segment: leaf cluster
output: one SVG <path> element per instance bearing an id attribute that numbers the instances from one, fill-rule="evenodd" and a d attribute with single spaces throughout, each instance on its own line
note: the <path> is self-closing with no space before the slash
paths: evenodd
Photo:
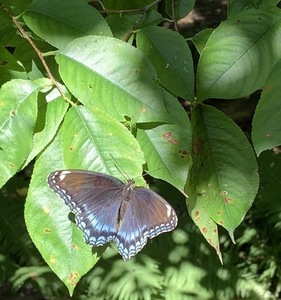
<path id="1" fill-rule="evenodd" d="M 20 171 L 34 163 L 24 210 L 24 223 L 21 216 L 14 225 L 6 217 L 10 216 L 17 220 L 16 214 L 21 210 L 12 200 L 5 197 L 5 187 L 1 203 L 5 212 L 1 218 L 1 242 L 8 253 L 18 258 L 15 264 L 40 265 L 36 255 L 30 255 L 25 232 L 21 231 L 25 223 L 32 241 L 50 268 L 65 284 L 71 294 L 83 275 L 96 266 L 84 281 L 89 285 L 89 295 L 105 295 L 105 288 L 110 298 L 130 299 L 147 298 L 156 295 L 169 298 L 168 294 L 193 295 L 194 291 L 183 288 L 189 285 L 188 274 L 201 283 L 207 280 L 206 289 L 198 289 L 198 297 L 209 297 L 209 267 L 202 271 L 202 264 L 190 266 L 189 248 L 193 249 L 187 235 L 187 211 L 204 238 L 215 250 L 222 261 L 219 228 L 224 228 L 234 242 L 234 232 L 244 219 L 256 196 L 259 186 L 259 172 L 268 161 L 263 158 L 263 152 L 281 144 L 280 128 L 281 13 L 276 1 L 229 1 L 227 19 L 213 30 L 204 30 L 188 39 L 199 55 L 198 63 L 194 59 L 187 42 L 177 30 L 177 21 L 191 11 L 195 1 L 166 1 L 165 17 L 157 9 L 160 1 L 100 1 L 90 4 L 85 1 L 26 0 L 16 4 L 8 0 L 0 3 L 1 40 L 0 49 L 0 166 L 0 187 L 4 185 Z M 136 185 L 147 185 L 142 176 L 143 171 L 170 184 L 184 196 L 175 203 L 179 216 L 183 217 L 180 238 L 166 238 L 174 243 L 170 249 L 167 240 L 163 247 L 164 267 L 152 258 L 162 256 L 159 246 L 154 248 L 149 257 L 144 256 L 127 265 L 117 261 L 109 263 L 115 269 L 107 275 L 97 263 L 105 248 L 93 249 L 83 242 L 82 235 L 73 222 L 68 209 L 60 199 L 55 196 L 46 184 L 46 176 L 53 171 L 63 169 L 85 169 L 110 174 L 123 180 L 115 165 L 119 165 L 129 178 L 136 178 Z M 253 117 L 250 140 L 231 118 L 207 102 L 214 98 L 232 103 L 255 92 L 262 89 Z M 280 210 L 268 204 L 268 197 L 275 197 L 261 180 L 261 197 L 265 210 L 277 233 L 280 227 L 278 219 Z M 273 275 L 263 272 L 266 283 L 279 274 L 277 270 L 279 260 L 273 252 L 272 264 L 276 270 Z M 218 271 L 216 278 L 226 281 L 227 276 L 236 276 L 235 272 Z M 209 248 L 197 244 L 194 252 L 210 256 Z M 23 270 L 19 278 L 30 278 L 34 269 Z M 175 31 L 160 26 L 164 20 L 174 24 Z M 44 266 L 38 272 L 39 279 L 50 270 Z M 281 183 L 274 176 L 268 183 L 275 183 L 273 190 Z M 234 280 L 231 290 L 239 284 Z"/>

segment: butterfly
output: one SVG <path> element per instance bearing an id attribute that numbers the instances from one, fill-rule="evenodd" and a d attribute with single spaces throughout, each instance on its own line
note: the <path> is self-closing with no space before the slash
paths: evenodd
<path id="1" fill-rule="evenodd" d="M 48 184 L 64 201 L 75 215 L 75 220 L 77 225 L 83 232 L 85 242 L 95 247 L 104 245 L 111 242 L 115 242 L 119 252 L 125 261 L 136 255 L 146 244 L 148 239 L 152 239 L 162 233 L 172 231 L 177 225 L 177 216 L 171 205 L 159 195 L 150 189 L 143 187 L 135 187 L 135 182 L 131 179 L 125 184 L 118 179 L 109 175 L 96 172 L 81 170 L 62 170 L 51 173 L 48 177 Z"/>

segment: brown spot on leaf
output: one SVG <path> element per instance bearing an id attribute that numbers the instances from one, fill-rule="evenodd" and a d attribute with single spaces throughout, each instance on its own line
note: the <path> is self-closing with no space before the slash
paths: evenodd
<path id="1" fill-rule="evenodd" d="M 224 199 L 225 203 L 231 203 L 232 201 L 232 199 L 227 197 Z"/>
<path id="2" fill-rule="evenodd" d="M 266 138 L 270 138 L 271 136 L 271 134 L 267 132 L 265 135 Z"/>
<path id="3" fill-rule="evenodd" d="M 15 166 L 13 163 L 9 163 L 8 165 L 10 168 L 14 168 Z"/>
<path id="4" fill-rule="evenodd" d="M 70 146 L 69 149 L 71 151 L 73 151 L 75 149 L 74 146 Z"/>
<path id="5" fill-rule="evenodd" d="M 203 151 L 203 143 L 201 138 L 200 136 L 196 138 L 192 145 L 192 150 L 194 154 L 198 154 Z"/>
<path id="6" fill-rule="evenodd" d="M 186 151 L 188 150 L 182 149 L 178 151 L 181 157 L 182 158 L 183 158 L 190 152 Z"/>
<path id="7" fill-rule="evenodd" d="M 202 227 L 202 232 L 203 234 L 207 234 L 208 230 L 206 227 Z"/>
<path id="8" fill-rule="evenodd" d="M 11 110 L 9 114 L 11 118 L 14 118 L 15 114 L 15 111 L 13 110 Z"/>
<path id="9" fill-rule="evenodd" d="M 178 142 L 179 144 L 178 139 L 168 139 L 168 142 L 174 144 L 178 144 Z"/>
<path id="10" fill-rule="evenodd" d="M 76 272 L 71 272 L 67 279 L 68 283 L 69 281 L 72 286 L 76 286 L 77 282 L 78 277 L 79 279 L 79 274 Z"/>
<path id="11" fill-rule="evenodd" d="M 47 228 L 43 231 L 46 233 L 50 233 L 51 231 L 51 229 Z"/>
<path id="12" fill-rule="evenodd" d="M 271 89 L 271 86 L 267 84 L 267 86 L 266 84 L 263 88 L 263 90 L 268 91 Z"/>
<path id="13" fill-rule="evenodd" d="M 147 110 L 145 107 L 142 107 L 141 110 L 141 112 L 145 113 Z"/>
<path id="14" fill-rule="evenodd" d="M 165 139 L 169 139 L 171 137 L 172 133 L 173 132 L 168 131 L 170 132 L 165 132 L 163 135 L 163 136 Z"/>
<path id="15" fill-rule="evenodd" d="M 220 215 L 222 214 L 222 211 L 218 211 L 217 214 Z"/>
<path id="16" fill-rule="evenodd" d="M 76 250 L 80 249 L 79 248 L 76 244 L 72 244 L 72 248 Z"/>

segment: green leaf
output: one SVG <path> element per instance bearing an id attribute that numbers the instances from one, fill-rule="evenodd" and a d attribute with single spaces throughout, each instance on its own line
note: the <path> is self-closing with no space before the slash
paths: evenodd
<path id="1" fill-rule="evenodd" d="M 10 52 L 0 44 L 0 86 L 1 86 L 5 83 L 13 79 L 27 79 L 27 75 L 24 69 Z"/>
<path id="2" fill-rule="evenodd" d="M 222 256 L 220 249 L 220 246 L 218 232 L 218 227 L 214 220 L 213 220 L 205 209 L 204 202 L 202 198 L 197 197 L 197 193 L 192 182 L 191 177 L 196 176 L 196 170 L 192 169 L 191 170 L 187 186 L 186 187 L 186 193 L 190 196 L 186 200 L 187 207 L 190 215 L 193 221 L 200 230 L 202 234 L 208 243 L 215 249 L 218 256 L 222 264 L 223 263 Z"/>
<path id="3" fill-rule="evenodd" d="M 151 11 L 147 11 L 144 15 L 141 13 L 131 13 L 126 15 L 126 18 L 131 22 L 133 30 L 136 30 L 148 27 L 157 25 L 163 21 L 164 20 L 162 16 L 158 11 L 154 10 L 149 10 Z"/>
<path id="4" fill-rule="evenodd" d="M 208 40 L 210 36 L 214 30 L 213 28 L 206 28 L 208 29 L 204 29 L 199 32 L 192 38 L 191 39 L 199 54 L 201 54 L 205 47 Z"/>
<path id="5" fill-rule="evenodd" d="M 61 146 L 61 134 L 57 137 L 37 160 L 35 164 L 26 202 L 25 209 L 25 221 L 30 236 L 43 258 L 53 271 L 66 285 L 71 296 L 76 285 L 83 275 L 89 271 L 97 261 L 102 252 L 101 248 L 92 251 L 92 247 L 83 241 L 82 233 L 71 220 L 72 218 L 69 214 L 69 209 L 59 197 L 48 187 L 46 179 L 47 175 L 52 171 L 64 168 L 64 165 Z"/>
<path id="6" fill-rule="evenodd" d="M 23 16 L 24 20 L 33 32 L 52 45 L 62 50 L 70 41 L 82 36 L 93 35 L 99 35 L 112 36 L 111 32 L 106 22 L 97 10 L 83 1 L 75 0 L 62 1 L 52 0 L 34 0 Z"/>
<path id="7" fill-rule="evenodd" d="M 173 121 L 169 124 L 156 125 L 152 126 L 152 124 L 143 124 L 137 131 L 137 139 L 143 149 L 149 174 L 156 178 L 162 179 L 173 185 L 184 193 L 184 187 L 186 183 L 190 163 L 191 145 L 191 133 L 190 122 L 187 114 L 177 100 L 166 92 L 163 91 L 166 109 Z"/>
<path id="8" fill-rule="evenodd" d="M 125 40 L 125 39 L 129 34 L 133 28 L 133 26 L 131 22 L 123 15 L 111 15 L 107 17 L 106 20 L 111 30 L 114 37 L 119 39 L 121 40 Z"/>
<path id="9" fill-rule="evenodd" d="M 269 149 L 271 149 L 276 146 L 281 145 L 281 121 L 281 100 L 280 102 L 281 94 L 280 86 L 281 70 L 281 60 L 275 66 L 270 75 L 266 83 L 264 88 L 253 119 L 252 130 L 252 137 L 255 150 L 258 156 L 259 156 L 262 151 Z"/>
<path id="10" fill-rule="evenodd" d="M 166 3 L 166 8 L 167 12 L 172 19 L 175 14 L 176 21 L 177 20 L 181 19 L 188 15 L 191 10 L 193 9 L 195 2 L 195 0 L 188 0 L 190 1 L 182 0 L 176 0 L 178 1 L 171 0 L 167 0 Z M 174 6 L 174 14 L 173 11 L 173 4 Z"/>
<path id="11" fill-rule="evenodd" d="M 70 43 L 57 55 L 56 59 L 60 66 L 60 74 L 68 89 L 86 106 L 94 106 L 102 110 L 111 115 L 118 120 L 125 121 L 125 115 L 135 122 L 168 122 L 169 118 L 164 108 L 161 90 L 153 81 L 157 79 L 155 70 L 148 59 L 141 51 L 126 43 L 116 39 L 107 37 L 92 36 L 78 39 Z"/>
<path id="12" fill-rule="evenodd" d="M 236 227 L 240 224 L 249 208 L 252 204 L 258 189 L 259 181 L 257 172 L 258 168 L 254 153 L 251 146 L 245 136 L 236 124 L 222 113 L 211 107 L 203 105 L 199 105 L 192 111 L 193 147 L 193 187 L 196 191 L 197 201 L 201 201 L 203 206 L 210 217 L 215 222 L 228 230 L 231 237 L 233 238 L 233 233 Z"/>
<path id="13" fill-rule="evenodd" d="M 228 16 L 234 15 L 245 10 L 253 8 L 257 9 L 260 7 L 271 6 L 275 6 L 281 1 L 279 0 L 237 0 L 233 1 L 234 0 L 230 1 L 227 7 L 227 10 Z"/>
<path id="14" fill-rule="evenodd" d="M 143 8 L 148 5 L 152 3 L 155 0 L 136 0 L 132 1 L 116 0 L 104 0 L 103 3 L 103 5 L 107 8 L 105 9 L 116 10 L 121 10 L 128 9 L 128 10 L 132 9 Z"/>
<path id="15" fill-rule="evenodd" d="M 69 216 L 69 209 L 60 197 L 55 194 L 47 185 L 46 178 L 50 172 L 61 169 L 83 169 L 104 172 L 123 179 L 126 175 L 136 179 L 137 184 L 144 185 L 144 179 L 140 176 L 142 172 L 143 156 L 138 144 L 132 135 L 124 126 L 108 115 L 94 108 L 89 110 L 82 106 L 75 106 L 68 111 L 63 124 L 56 138 L 37 160 L 34 169 L 25 208 L 25 219 L 30 236 L 46 262 L 57 275 L 67 286 L 71 294 L 75 286 L 81 277 L 89 271 L 98 260 L 105 247 L 92 248 L 83 241 L 82 233 L 71 220 Z M 120 174 L 116 167 L 116 163 L 125 174 Z"/>
<path id="16" fill-rule="evenodd" d="M 189 101 L 193 101 L 194 95 L 194 79 L 193 62 L 190 50 L 186 42 L 182 36 L 177 33 L 165 28 L 155 27 L 150 27 L 140 31 L 137 35 L 137 45 L 148 57 L 156 69 L 161 83 L 162 85 L 173 93 Z M 169 46 L 173 44 L 173 48 Z"/>
<path id="17" fill-rule="evenodd" d="M 35 80 L 39 78 L 45 77 L 46 71 L 40 59 L 36 54 L 33 48 L 28 41 L 22 41 L 21 44 L 16 47 L 13 54 L 20 62 L 23 65 L 29 79 L 31 80 Z M 44 58 L 46 62 L 54 77 L 58 78 L 57 64 L 55 61 L 53 56 L 45 56 Z M 40 50 L 41 52 L 45 53 L 55 50 L 52 46 L 41 40 L 36 41 L 36 45 Z"/>
<path id="18" fill-rule="evenodd" d="M 138 143 L 126 127 L 105 113 L 93 107 L 89 109 L 81 106 L 77 106 L 70 109 L 66 116 L 63 126 L 63 151 L 65 166 L 67 168 L 96 170 L 98 172 L 110 174 L 124 181 L 124 175 L 127 179 L 136 178 L 136 183 L 144 186 L 145 182 L 142 177 L 142 166 L 144 163 L 143 154 Z M 123 175 L 119 172 L 125 171 Z M 120 171 L 116 168 L 119 167 Z"/>
<path id="19" fill-rule="evenodd" d="M 13 80 L 3 85 L 0 91 L 0 162 L 1 166 L 0 179 L 0 186 L 1 186 L 20 169 L 25 161 L 32 147 L 32 138 L 37 116 L 37 96 L 40 86 L 32 82 L 25 80 Z"/>
<path id="20" fill-rule="evenodd" d="M 207 98 L 237 98 L 249 95 L 263 85 L 273 67 L 281 57 L 280 45 L 281 43 L 281 13 L 279 9 L 270 7 L 263 10 L 250 9 L 242 13 L 236 15 L 221 24 L 211 35 L 201 55 L 198 67 L 197 82 L 198 99 L 201 101 Z"/>
<path id="21" fill-rule="evenodd" d="M 40 153 L 49 143 L 54 137 L 63 119 L 68 108 L 68 104 L 64 100 L 57 89 L 53 89 L 52 91 L 48 91 L 48 92 L 45 96 L 39 94 L 38 113 L 38 117 L 33 138 L 33 143 L 32 149 L 27 159 L 26 159 L 24 167 Z M 42 87 L 43 87 L 49 84 L 51 88 L 51 83 L 49 79 L 41 80 Z M 39 84 L 39 80 L 35 82 Z M 63 87 L 60 88 L 63 90 Z"/>

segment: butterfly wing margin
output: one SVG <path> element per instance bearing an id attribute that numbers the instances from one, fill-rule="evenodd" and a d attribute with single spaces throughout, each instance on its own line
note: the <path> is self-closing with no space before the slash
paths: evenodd
<path id="1" fill-rule="evenodd" d="M 146 244 L 148 238 L 152 239 L 162 233 L 173 230 L 177 225 L 178 219 L 174 210 L 170 204 L 158 194 L 146 188 L 136 188 L 132 193 L 130 201 L 128 202 L 126 211 L 115 239 L 119 252 L 124 260 L 129 260 L 131 257 L 136 255 Z"/>
<path id="2" fill-rule="evenodd" d="M 64 201 L 69 206 L 70 210 L 74 213 L 77 226 L 83 231 L 85 241 L 93 246 L 101 246 L 114 240 L 117 229 L 118 214 L 121 203 L 121 196 L 123 185 L 119 180 L 111 176 L 89 171 L 71 170 L 64 170 L 51 173 L 48 177 L 48 184 Z"/>

